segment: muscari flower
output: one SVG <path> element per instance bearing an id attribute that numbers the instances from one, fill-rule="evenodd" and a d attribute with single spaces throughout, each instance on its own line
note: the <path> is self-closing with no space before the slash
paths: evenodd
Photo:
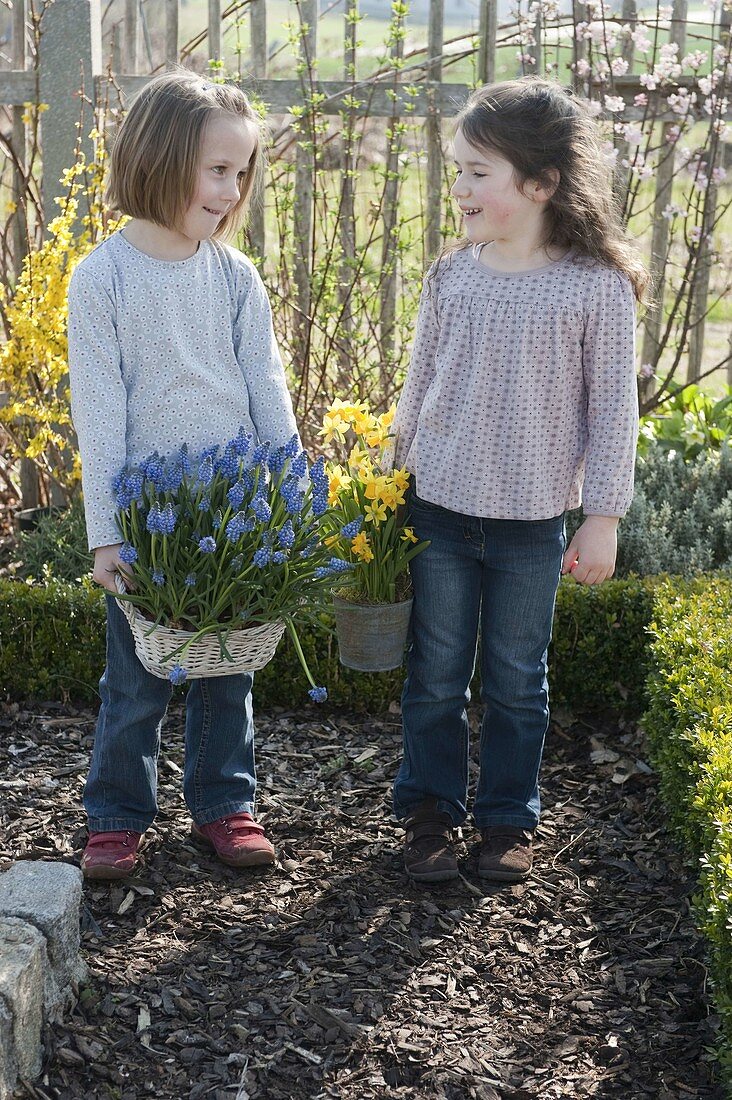
<path id="1" fill-rule="evenodd" d="M 299 437 L 297 433 L 294 433 L 293 435 L 284 446 L 283 449 L 287 457 L 291 459 L 295 459 L 301 451 L 301 446 Z"/>
<path id="2" fill-rule="evenodd" d="M 137 561 L 138 557 L 137 551 L 129 542 L 125 542 L 119 550 L 119 557 L 125 564 L 132 564 Z"/>
<path id="3" fill-rule="evenodd" d="M 329 484 L 329 479 L 325 469 L 325 458 L 321 455 L 316 462 L 311 467 L 309 473 L 310 479 L 316 491 L 323 489 L 328 490 Z"/>
<path id="4" fill-rule="evenodd" d="M 285 480 L 280 488 L 280 492 L 288 513 L 293 514 L 299 514 L 302 509 L 304 501 L 304 496 L 300 489 L 298 480 L 295 477 L 289 476 Z"/>
<path id="5" fill-rule="evenodd" d="M 211 455 L 209 455 L 201 461 L 198 471 L 198 479 L 205 485 L 209 485 L 213 477 L 214 472 L 213 459 Z"/>
<path id="6" fill-rule="evenodd" d="M 143 475 L 139 470 L 135 470 L 126 478 L 125 487 L 133 500 L 141 500 L 144 481 Z"/>
<path id="7" fill-rule="evenodd" d="M 232 480 L 237 477 L 239 469 L 239 458 L 234 442 L 229 442 L 226 446 L 224 453 L 218 460 L 215 465 L 216 471 L 222 473 L 228 480 Z"/>
<path id="8" fill-rule="evenodd" d="M 169 671 L 169 680 L 174 685 L 179 685 L 187 679 L 187 671 L 178 664 L 177 664 Z"/>
<path id="9" fill-rule="evenodd" d="M 234 447 L 238 456 L 242 458 L 246 456 L 250 448 L 253 441 L 253 437 L 251 433 L 245 431 L 243 425 L 239 430 L 236 439 L 232 441 Z"/>
<path id="10" fill-rule="evenodd" d="M 221 510 L 217 509 L 212 521 L 212 526 L 214 530 L 219 530 L 222 524 L 223 518 Z"/>
<path id="11" fill-rule="evenodd" d="M 271 473 L 277 474 L 281 472 L 283 469 L 287 460 L 284 448 L 280 447 L 269 455 L 267 462 L 268 467 Z"/>
<path id="12" fill-rule="evenodd" d="M 205 493 L 198 505 L 198 511 L 209 511 L 211 503 L 209 496 Z"/>
<path id="13" fill-rule="evenodd" d="M 158 453 L 156 452 L 146 458 L 140 465 L 140 469 L 144 477 L 150 480 L 157 486 L 162 480 L 164 473 L 163 463 Z"/>
<path id="14" fill-rule="evenodd" d="M 287 552 L 284 550 L 277 550 L 272 553 L 271 560 L 273 564 L 283 564 L 287 559 Z"/>
<path id="15" fill-rule="evenodd" d="M 165 576 L 162 570 L 157 568 L 152 571 L 151 578 L 154 584 L 158 586 L 163 586 L 165 582 Z"/>
<path id="16" fill-rule="evenodd" d="M 195 573 L 189 573 L 185 578 L 184 583 L 186 587 L 191 587 L 195 586 L 197 578 Z"/>
<path id="17" fill-rule="evenodd" d="M 289 518 L 278 531 L 278 542 L 280 546 L 290 549 L 293 547 L 295 539 L 295 534 L 292 522 Z"/>
<path id="18" fill-rule="evenodd" d="M 259 444 L 255 449 L 252 455 L 252 466 L 255 466 L 261 463 L 266 463 L 268 459 L 271 447 L 271 443 L 267 440 L 266 442 Z"/>
<path id="19" fill-rule="evenodd" d="M 160 523 L 161 511 L 159 503 L 156 501 L 152 506 L 146 518 L 146 528 L 149 533 L 160 533 Z"/>
<path id="20" fill-rule="evenodd" d="M 328 488 L 326 484 L 326 488 L 317 488 L 312 497 L 312 509 L 314 516 L 318 517 L 324 514 L 328 506 Z"/>
<path id="21" fill-rule="evenodd" d="M 253 556 L 253 564 L 261 568 L 262 568 L 268 564 L 271 558 L 271 551 L 269 547 L 263 546 L 258 549 Z"/>
<path id="22" fill-rule="evenodd" d="M 291 463 L 290 468 L 290 475 L 300 479 L 308 472 L 308 465 L 307 454 L 303 449 Z"/>
<path id="23" fill-rule="evenodd" d="M 308 691 L 308 694 L 313 701 L 319 703 L 326 701 L 327 697 L 327 689 L 322 686 L 316 686 Z"/>
<path id="24" fill-rule="evenodd" d="M 172 534 L 175 528 L 177 518 L 171 502 L 168 502 L 160 514 L 158 522 L 159 524 L 158 529 L 162 535 L 167 535 Z"/>
<path id="25" fill-rule="evenodd" d="M 258 493 L 253 499 L 250 506 L 258 521 L 262 523 L 268 523 L 271 517 L 271 509 L 266 499 Z"/>
<path id="26" fill-rule="evenodd" d="M 360 531 L 363 524 L 363 516 L 359 514 L 356 518 L 345 525 L 341 529 L 341 535 L 348 539 L 352 539 L 356 537 Z"/>
<path id="27" fill-rule="evenodd" d="M 216 543 L 213 537 L 208 536 L 200 539 L 198 543 L 199 550 L 203 553 L 207 554 L 215 552 L 216 548 Z"/>
<path id="28" fill-rule="evenodd" d="M 241 480 L 240 480 L 227 491 L 227 498 L 232 508 L 238 509 L 240 508 L 246 494 L 246 489 Z"/>

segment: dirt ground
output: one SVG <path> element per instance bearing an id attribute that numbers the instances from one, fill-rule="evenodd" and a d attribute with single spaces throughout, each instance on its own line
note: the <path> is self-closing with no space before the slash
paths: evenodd
<path id="1" fill-rule="evenodd" d="M 527 883 L 499 888 L 477 879 L 475 830 L 464 828 L 461 879 L 429 889 L 408 884 L 401 865 L 400 830 L 390 816 L 389 791 L 401 744 L 398 712 L 372 720 L 313 707 L 258 715 L 259 814 L 279 849 L 276 867 L 246 873 L 225 867 L 191 843 L 181 791 L 182 711 L 178 703 L 168 716 L 160 765 L 160 813 L 139 872 L 123 884 L 86 886 L 82 946 L 91 974 L 74 1011 L 48 1034 L 43 1075 L 18 1090 L 17 1097 L 68 1100 L 201 1100 L 270 1100 L 412 1098 L 543 1100 L 588 1098 L 722 1100 L 713 1058 L 718 1024 L 710 1003 L 703 945 L 689 913 L 695 878 L 669 836 L 639 733 L 631 726 L 556 714 L 547 745 L 535 875 Z M 78 860 L 85 836 L 80 798 L 94 726 L 94 713 L 48 703 L 32 708 L 0 708 L 0 869 L 16 858 Z"/>

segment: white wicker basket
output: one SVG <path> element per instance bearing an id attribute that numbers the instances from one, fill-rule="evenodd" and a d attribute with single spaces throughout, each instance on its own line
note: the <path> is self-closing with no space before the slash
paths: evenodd
<path id="1" fill-rule="evenodd" d="M 231 631 L 226 642 L 226 647 L 232 659 L 222 658 L 219 642 L 215 634 L 208 635 L 194 642 L 186 651 L 182 659 L 168 656 L 192 637 L 190 632 L 158 626 L 151 629 L 151 625 L 129 601 L 117 599 L 117 603 L 130 625 L 138 658 L 147 671 L 160 678 L 167 679 L 174 664 L 181 663 L 185 668 L 188 679 L 231 675 L 260 670 L 272 659 L 286 627 L 282 619 L 252 627 Z M 118 574 L 116 580 L 118 591 L 126 592 L 122 578 Z"/>

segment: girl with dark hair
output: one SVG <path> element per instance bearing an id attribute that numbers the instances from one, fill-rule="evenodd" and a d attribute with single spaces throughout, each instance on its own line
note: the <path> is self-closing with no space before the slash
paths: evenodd
<path id="1" fill-rule="evenodd" d="M 614 574 L 617 524 L 631 502 L 638 416 L 634 355 L 635 299 L 642 297 L 648 277 L 623 232 L 595 122 L 581 102 L 556 85 L 534 77 L 487 86 L 474 93 L 458 116 L 454 144 L 456 178 L 451 190 L 463 216 L 465 237 L 445 249 L 426 276 L 410 368 L 396 414 L 397 460 L 415 475 L 409 506 L 416 536 L 431 545 L 411 563 L 414 595 L 412 638 L 402 699 L 404 755 L 394 786 L 394 811 L 406 824 L 405 867 L 413 880 L 437 881 L 458 876 L 453 830 L 466 819 L 469 730 L 466 708 L 480 638 L 483 715 L 480 742 L 480 771 L 472 814 L 482 837 L 478 874 L 494 881 L 518 881 L 532 866 L 532 838 L 541 814 L 538 775 L 549 718 L 546 659 L 560 574 L 569 573 L 579 584 L 596 585 Z M 565 512 L 582 504 L 585 518 L 568 547 L 565 536 Z"/>

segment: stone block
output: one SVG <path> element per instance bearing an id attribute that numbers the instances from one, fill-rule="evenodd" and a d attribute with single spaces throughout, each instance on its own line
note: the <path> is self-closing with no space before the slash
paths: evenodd
<path id="1" fill-rule="evenodd" d="M 43 1023 L 44 995 L 44 968 L 47 964 L 46 941 L 37 929 L 21 920 L 13 918 L 2 918 L 0 922 L 0 1017 L 0 1061 L 6 1068 L 1 1072 L 6 1076 L 5 1089 L 12 1089 L 15 1075 L 30 1080 L 41 1071 L 41 1038 Z"/>
<path id="2" fill-rule="evenodd" d="M 68 1001 L 71 988 L 86 977 L 86 969 L 79 956 L 80 935 L 79 920 L 82 886 L 82 876 L 79 869 L 69 864 L 43 861 L 19 861 L 0 876 L 0 918 L 13 917 L 28 922 L 41 932 L 45 938 L 50 966 L 46 968 L 43 985 L 46 1015 L 53 1019 Z"/>

